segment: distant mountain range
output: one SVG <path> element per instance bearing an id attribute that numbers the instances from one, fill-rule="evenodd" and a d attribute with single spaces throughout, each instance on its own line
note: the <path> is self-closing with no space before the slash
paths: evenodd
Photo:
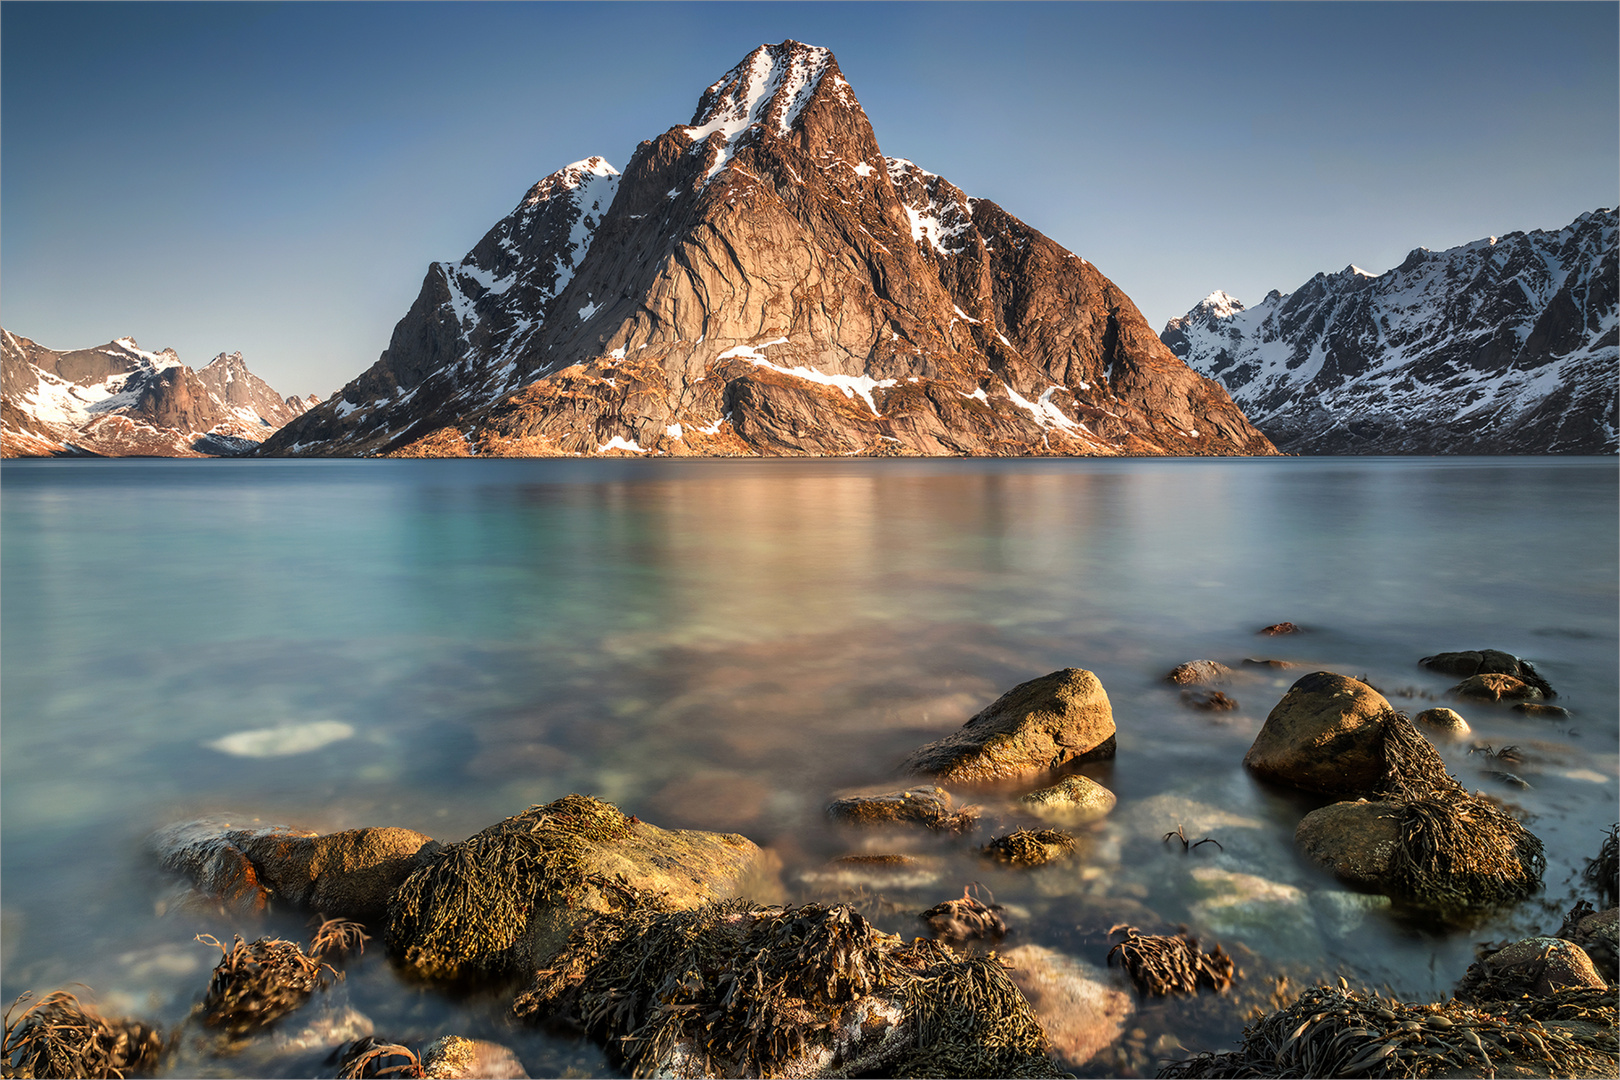
<path id="1" fill-rule="evenodd" d="M 1088 263 L 985 199 L 972 199 L 941 177 L 881 152 L 868 120 L 830 51 L 789 41 L 757 48 L 701 94 L 692 119 L 639 146 L 622 174 L 599 157 L 587 158 L 540 181 L 462 260 L 430 265 L 420 293 L 376 365 L 265 441 L 260 453 L 296 455 L 791 454 L 1274 454 L 1219 384 L 1195 374 L 1160 341 L 1125 294 Z"/>
<path id="2" fill-rule="evenodd" d="M 1617 384 L 1620 380 L 1620 308 L 1617 302 L 1617 210 L 1586 212 L 1562 230 L 1510 233 L 1438 252 L 1415 249 L 1399 267 L 1375 276 L 1350 266 L 1336 274 L 1319 274 L 1287 296 L 1274 291 L 1252 309 L 1218 291 L 1164 328 L 1160 338 L 1195 370 L 1221 381 L 1250 419 L 1284 452 L 1314 454 L 1611 454 L 1617 452 Z"/>
<path id="3" fill-rule="evenodd" d="M 315 404 L 318 399 L 283 398 L 247 369 L 240 353 L 222 354 L 196 372 L 181 363 L 174 351 L 148 352 L 127 336 L 94 348 L 64 351 L 50 349 L 8 331 L 0 330 L 0 450 L 5 457 L 74 455 L 191 457 L 240 454 L 257 446 L 265 437 Z"/>

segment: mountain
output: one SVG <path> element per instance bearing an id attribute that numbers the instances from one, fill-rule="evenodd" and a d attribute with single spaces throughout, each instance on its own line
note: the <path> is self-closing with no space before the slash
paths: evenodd
<path id="1" fill-rule="evenodd" d="M 1318 274 L 1290 295 L 1272 292 L 1253 309 L 1218 291 L 1164 328 L 1161 339 L 1193 369 L 1220 380 L 1249 417 L 1285 452 L 1315 454 L 1612 454 L 1617 452 L 1617 375 L 1620 371 L 1620 307 L 1617 303 L 1616 209 L 1585 212 L 1562 230 L 1511 233 L 1436 252 L 1418 248 L 1393 270 L 1375 276 L 1352 266 L 1336 274 Z"/>
<path id="2" fill-rule="evenodd" d="M 702 94 L 691 120 L 639 145 L 622 173 L 595 156 L 542 179 L 461 261 L 435 263 L 376 365 L 266 441 L 260 453 L 337 455 L 750 454 L 1243 454 L 1275 452 L 1217 384 L 1193 373 L 1158 340 L 1129 299 L 1095 268 L 987 200 L 971 199 L 947 181 L 902 159 L 884 157 L 866 116 L 830 52 L 791 41 L 759 47 Z"/>
<path id="3" fill-rule="evenodd" d="M 58 352 L 7 331 L 0 330 L 0 450 L 5 457 L 86 454 L 109 456 L 199 456 L 239 454 L 258 445 L 268 435 L 315 404 L 317 399 L 283 398 L 247 369 L 240 353 L 221 354 L 197 372 L 182 364 L 172 349 L 149 353 L 128 337 L 91 349 Z"/>

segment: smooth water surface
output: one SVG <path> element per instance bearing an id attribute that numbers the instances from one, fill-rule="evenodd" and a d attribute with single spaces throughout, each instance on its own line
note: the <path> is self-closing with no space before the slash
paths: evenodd
<path id="1" fill-rule="evenodd" d="M 194 933 L 307 936 L 300 914 L 242 926 L 177 909 L 141 843 L 155 827 L 219 810 L 319 830 L 398 824 L 450 841 L 571 790 L 598 795 L 655 824 L 742 832 L 781 855 L 787 900 L 857 899 L 888 930 L 919 933 L 914 913 L 981 881 L 1009 910 L 1016 941 L 1041 943 L 1103 966 L 1114 921 L 1161 933 L 1181 923 L 1238 953 L 1253 988 L 1280 974 L 1339 973 L 1413 997 L 1444 997 L 1472 958 L 1472 942 L 1555 926 L 1617 810 L 1617 731 L 1617 466 L 1613 459 L 1434 459 L 790 461 L 35 461 L 4 464 L 0 540 L 0 842 L 5 997 L 85 982 L 106 1007 L 172 1025 L 200 998 L 212 960 Z M 1523 790 L 1490 778 L 1467 742 L 1443 750 L 1455 775 L 1520 807 L 1549 850 L 1544 896 L 1472 926 L 1444 929 L 1369 904 L 1308 867 L 1292 851 L 1293 826 L 1320 801 L 1260 787 L 1241 768 L 1242 753 L 1295 676 L 1320 667 L 1367 678 L 1412 713 L 1455 682 L 1416 667 L 1433 652 L 1489 646 L 1532 659 L 1574 718 L 1548 723 L 1487 706 L 1462 707 L 1480 743 L 1524 747 Z M 1118 810 L 1083 837 L 1081 857 L 1025 874 L 984 863 L 969 842 L 864 837 L 828 827 L 821 812 L 835 790 L 895 782 L 895 764 L 1019 682 L 1068 665 L 1094 670 L 1108 689 L 1119 730 L 1117 759 L 1084 768 L 1120 796 Z M 398 982 L 378 943 L 314 1009 L 357 1008 L 390 1040 L 420 1042 L 451 1032 L 505 1041 L 535 1076 L 607 1072 L 600 1049 L 506 1024 L 503 999 L 444 995 Z M 1303 671 L 1239 671 L 1229 714 L 1189 710 L 1162 678 L 1177 663 L 1206 656 L 1237 667 L 1246 656 L 1298 661 Z M 1134 1024 L 1196 1050 L 1236 1043 L 1242 1010 L 1233 1002 L 1146 1004 Z M 851 883 L 824 869 L 839 854 L 904 845 L 933 859 L 927 881 Z M 187 1060 L 185 1071 L 224 1074 L 331 1072 L 321 1054 Z M 1160 838 L 1177 827 L 1223 842 L 1186 852 Z M 1100 1059 L 1082 1073 L 1152 1069 L 1140 1056 Z M 1257 638 L 1257 628 L 1287 619 L 1307 629 L 1292 638 Z M 1005 823 L 1007 793 L 965 793 Z"/>

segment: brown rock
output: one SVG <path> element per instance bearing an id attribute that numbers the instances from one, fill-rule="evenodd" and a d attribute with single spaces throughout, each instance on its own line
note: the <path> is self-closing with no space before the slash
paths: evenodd
<path id="1" fill-rule="evenodd" d="M 1514 711 L 1529 716 L 1542 719 L 1567 719 L 1570 715 L 1569 711 L 1563 707 L 1538 703 L 1531 701 L 1518 702 L 1513 707 Z"/>
<path id="2" fill-rule="evenodd" d="M 1418 713 L 1413 719 L 1416 724 L 1448 738 L 1460 738 L 1471 733 L 1471 728 L 1463 717 L 1453 710 L 1446 708 L 1432 708 Z"/>
<path id="3" fill-rule="evenodd" d="M 1180 696 L 1181 702 L 1188 707 L 1209 711 L 1229 711 L 1237 708 L 1240 703 L 1223 692 L 1203 688 L 1199 689 L 1184 689 Z"/>
<path id="4" fill-rule="evenodd" d="M 1548 698 L 1556 696 L 1552 689 L 1531 664 L 1511 654 L 1490 649 L 1484 650 L 1442 653 L 1420 659 L 1419 664 L 1431 670 L 1464 677 L 1494 674 L 1512 676 L 1533 686 Z"/>
<path id="5" fill-rule="evenodd" d="M 1167 674 L 1166 680 L 1177 685 L 1192 685 L 1204 683 L 1224 683 L 1231 676 L 1231 669 L 1225 665 L 1209 660 L 1195 660 L 1180 665 Z"/>
<path id="6" fill-rule="evenodd" d="M 1038 945 L 1023 945 L 1002 953 L 1002 960 L 1010 966 L 1009 974 L 1039 1016 L 1054 1055 L 1071 1065 L 1084 1065 L 1120 1037 L 1135 1008 L 1131 996 L 1114 985 L 1109 975 L 1084 961 Z"/>
<path id="7" fill-rule="evenodd" d="M 1498 674 L 1485 674 L 1470 677 L 1449 690 L 1447 694 L 1458 699 L 1490 702 L 1501 701 L 1540 701 L 1543 696 L 1541 691 L 1516 677 Z"/>
<path id="8" fill-rule="evenodd" d="M 1401 839 L 1400 814 L 1401 804 L 1394 802 L 1372 802 L 1357 800 L 1323 807 L 1305 816 L 1296 829 L 1295 842 L 1300 853 L 1317 865 L 1332 872 L 1349 885 L 1366 890 L 1383 891 L 1390 877 L 1392 857 Z"/>
<path id="9" fill-rule="evenodd" d="M 1301 632 L 1301 628 L 1290 622 L 1282 622 L 1264 627 L 1256 633 L 1267 636 L 1276 636 L 1292 634 Z"/>
<path id="10" fill-rule="evenodd" d="M 1117 796 L 1107 788 L 1085 776 L 1071 775 L 1055 785 L 1030 792 L 1020 798 L 1021 806 L 1041 817 L 1070 823 L 1104 816 L 1117 805 Z"/>
<path id="11" fill-rule="evenodd" d="M 1258 667 L 1279 670 L 1293 669 L 1302 666 L 1294 662 L 1275 659 L 1267 659 L 1245 658 L 1242 664 L 1246 667 Z"/>
<path id="12" fill-rule="evenodd" d="M 1109 701 L 1101 683 L 1090 671 L 1068 668 L 1016 686 L 965 723 L 959 731 L 918 749 L 901 765 L 904 772 L 933 776 L 946 783 L 972 783 L 1037 776 L 1070 763 L 1114 756 L 1115 728 Z"/>
<path id="13" fill-rule="evenodd" d="M 527 1080 L 528 1075 L 514 1053 L 504 1046 L 483 1040 L 473 1040 L 458 1036 L 444 1036 L 426 1047 L 420 1057 L 424 1075 L 431 1080 Z"/>
<path id="14" fill-rule="evenodd" d="M 1244 759 L 1245 765 L 1264 778 L 1308 790 L 1331 794 L 1351 794 L 1371 791 L 1386 770 L 1382 751 L 1384 718 L 1394 712 L 1386 699 L 1364 682 L 1321 670 L 1300 678 L 1272 710 Z"/>
<path id="15" fill-rule="evenodd" d="M 854 794 L 837 799 L 828 806 L 826 811 L 828 818 L 850 824 L 866 826 L 899 825 L 918 825 L 934 831 L 965 832 L 973 829 L 979 814 L 979 807 L 953 808 L 953 797 L 941 787 L 917 787 L 909 790 L 876 794 Z"/>
<path id="16" fill-rule="evenodd" d="M 1532 987 L 1532 992 L 1539 996 L 1548 996 L 1562 989 L 1585 987 L 1602 988 L 1608 985 L 1596 969 L 1586 951 L 1572 942 L 1552 937 L 1536 937 L 1518 941 L 1486 957 L 1487 970 L 1500 979 L 1504 976 Z"/>

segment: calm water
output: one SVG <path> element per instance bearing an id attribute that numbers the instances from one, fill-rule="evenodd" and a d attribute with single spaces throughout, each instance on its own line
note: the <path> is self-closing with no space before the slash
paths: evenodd
<path id="1" fill-rule="evenodd" d="M 6 462 L 3 472 L 0 821 L 4 996 L 84 982 L 107 1007 L 174 1024 L 201 995 L 211 961 L 195 932 L 305 935 L 298 914 L 249 927 L 175 912 L 140 843 L 154 827 L 221 809 L 320 830 L 395 824 L 454 841 L 529 805 L 573 791 L 597 794 L 656 824 L 740 831 L 781 854 L 788 899 L 834 898 L 822 866 L 866 841 L 828 828 L 820 812 L 835 789 L 890 781 L 895 763 L 1017 683 L 1067 665 L 1093 669 L 1109 691 L 1119 729 L 1117 760 L 1085 769 L 1121 796 L 1114 816 L 1087 835 L 1082 858 L 1024 875 L 987 867 L 966 846 L 908 840 L 936 861 L 932 881 L 868 886 L 859 898 L 887 929 L 916 933 L 910 914 L 982 881 L 1010 910 L 1017 935 L 1102 965 L 1113 921 L 1160 932 L 1181 922 L 1241 953 L 1254 988 L 1278 973 L 1334 972 L 1415 997 L 1443 997 L 1471 960 L 1471 942 L 1557 924 L 1583 864 L 1617 814 L 1617 519 L 1615 459 L 1287 459 L 1223 461 L 1024 461 Z M 1184 708 L 1161 676 L 1180 661 L 1268 656 L 1367 677 L 1414 713 L 1453 682 L 1415 667 L 1421 655 L 1486 646 L 1531 658 L 1575 716 L 1556 724 L 1478 706 L 1463 709 L 1481 742 L 1525 746 L 1527 791 L 1500 786 L 1463 745 L 1444 751 L 1456 775 L 1523 808 L 1550 854 L 1545 896 L 1473 927 L 1443 929 L 1368 907 L 1295 859 L 1291 831 L 1313 802 L 1256 786 L 1239 763 L 1262 720 L 1298 672 L 1244 676 L 1227 690 L 1242 706 L 1218 717 Z M 505 1026 L 502 1001 L 404 988 L 376 947 L 312 1010 L 357 1008 L 389 1039 L 420 1041 L 453 1031 L 507 1042 L 535 1076 L 606 1071 L 596 1048 Z M 1205 1001 L 1144 1007 L 1135 1024 L 1199 1050 L 1236 1041 L 1239 1007 Z M 324 1068 L 322 1053 L 185 1062 L 189 1073 L 307 1073 Z M 1175 826 L 1223 841 L 1188 854 L 1159 842 Z M 1256 638 L 1255 629 L 1285 619 L 1310 629 L 1296 638 Z"/>

